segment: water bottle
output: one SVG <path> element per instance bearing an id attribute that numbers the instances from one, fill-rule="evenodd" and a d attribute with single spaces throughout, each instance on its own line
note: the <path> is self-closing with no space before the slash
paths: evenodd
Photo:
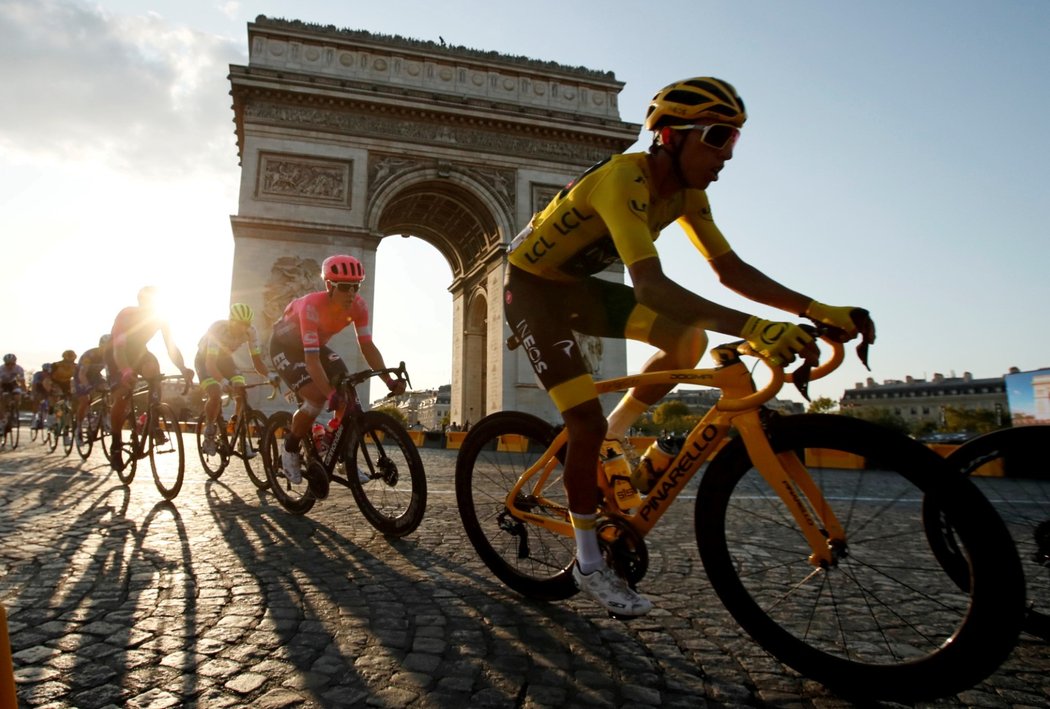
<path id="1" fill-rule="evenodd" d="M 613 489 L 613 493 L 619 507 L 624 511 L 641 505 L 641 499 L 630 480 L 631 474 L 630 466 L 622 453 L 610 447 L 606 452 L 607 456 L 603 463 L 603 470 Z"/>
<path id="2" fill-rule="evenodd" d="M 681 440 L 670 436 L 666 436 L 655 441 L 647 448 L 637 467 L 631 474 L 632 485 L 639 491 L 646 494 L 650 492 L 657 481 L 667 469 L 670 464 L 681 448 Z"/>
<path id="3" fill-rule="evenodd" d="M 324 425 L 320 423 L 315 422 L 312 427 L 312 436 L 315 448 L 319 458 L 324 458 L 328 448 L 330 437 Z"/>

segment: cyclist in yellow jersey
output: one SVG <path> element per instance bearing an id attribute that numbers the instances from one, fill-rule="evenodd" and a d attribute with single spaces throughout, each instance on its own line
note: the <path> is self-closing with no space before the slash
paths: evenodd
<path id="1" fill-rule="evenodd" d="M 594 476 L 596 458 L 604 451 L 622 452 L 622 439 L 635 420 L 670 390 L 663 385 L 632 388 L 606 420 L 574 333 L 640 340 L 660 350 L 643 365 L 642 372 L 695 367 L 707 346 L 707 330 L 739 336 L 777 364 L 787 365 L 799 354 L 808 359 L 817 355 L 812 338 L 795 323 L 771 321 L 714 303 L 671 281 L 663 272 L 654 242 L 663 228 L 677 221 L 726 287 L 758 303 L 838 327 L 852 338 L 859 334 L 848 307 L 827 306 L 777 282 L 740 258 L 714 223 L 705 191 L 731 158 L 747 114 L 743 103 L 733 86 L 716 78 L 700 77 L 673 83 L 653 96 L 644 126 L 655 133 L 649 152 L 618 155 L 592 168 L 560 192 L 510 244 L 504 299 L 506 315 L 517 340 L 526 348 L 532 367 L 565 420 L 568 438 L 564 478 L 578 552 L 573 574 L 578 586 L 613 614 L 628 617 L 646 614 L 653 605 L 604 564 L 595 534 L 598 490 Z M 633 287 L 601 279 L 595 275 L 618 260 L 627 267 Z M 875 331 L 869 320 L 864 326 L 872 340 Z"/>
<path id="2" fill-rule="evenodd" d="M 243 345 L 247 345 L 256 372 L 266 377 L 276 386 L 280 377 L 275 373 L 271 374 L 262 357 L 257 332 L 252 323 L 254 316 L 253 308 L 244 303 L 235 303 L 230 306 L 228 319 L 213 322 L 199 342 L 195 362 L 195 368 L 207 397 L 205 408 L 206 424 L 202 446 L 206 455 L 216 455 L 216 421 L 221 408 L 222 388 L 219 383 L 226 379 L 236 395 L 236 416 L 242 415 L 240 407 L 246 380 L 238 370 L 232 354 Z"/>
<path id="3" fill-rule="evenodd" d="M 62 395 L 68 399 L 72 397 L 72 380 L 76 370 L 76 362 L 77 358 L 76 353 L 72 350 L 67 350 L 62 353 L 62 359 L 52 363 L 51 370 L 51 377 L 53 388 L 52 393 Z"/>

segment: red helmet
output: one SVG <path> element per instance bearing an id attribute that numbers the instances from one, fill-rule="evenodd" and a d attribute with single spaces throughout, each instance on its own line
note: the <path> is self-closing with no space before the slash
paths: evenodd
<path id="1" fill-rule="evenodd" d="M 325 259 L 322 265 L 322 278 L 327 282 L 343 283 L 341 282 L 359 283 L 365 279 L 365 272 L 361 263 L 354 257 L 347 255 L 334 255 Z"/>

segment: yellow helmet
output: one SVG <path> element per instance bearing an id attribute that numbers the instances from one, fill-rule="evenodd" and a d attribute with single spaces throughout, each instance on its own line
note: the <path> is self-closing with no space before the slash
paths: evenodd
<path id="1" fill-rule="evenodd" d="M 719 122 L 741 127 L 747 119 L 743 102 L 732 85 L 720 79 L 709 77 L 697 77 L 676 82 L 660 90 L 652 99 L 645 118 L 645 129 L 656 130 L 664 127 L 690 124 L 702 119 L 713 119 Z"/>
<path id="2" fill-rule="evenodd" d="M 252 308 L 244 303 L 233 303 L 230 308 L 230 320 L 245 323 L 251 323 L 253 319 L 254 315 Z"/>

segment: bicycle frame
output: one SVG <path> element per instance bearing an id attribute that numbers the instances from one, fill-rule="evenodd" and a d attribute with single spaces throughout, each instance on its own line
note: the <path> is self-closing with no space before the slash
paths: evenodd
<path id="1" fill-rule="evenodd" d="M 670 370 L 625 376 L 595 382 L 599 394 L 621 391 L 638 386 L 661 384 L 691 384 L 719 388 L 724 394 L 688 434 L 682 447 L 639 507 L 631 512 L 622 511 L 616 503 L 611 484 L 600 468 L 596 468 L 596 477 L 603 496 L 601 513 L 607 517 L 621 519 L 643 537 L 654 527 L 705 462 L 711 458 L 733 427 L 737 429 L 756 468 L 789 509 L 812 550 L 810 561 L 815 567 L 834 564 L 834 550 L 846 541 L 844 530 L 802 462 L 794 453 L 775 454 L 762 426 L 761 407 L 790 379 L 779 367 L 771 367 L 772 379 L 764 388 L 757 389 L 749 372 L 732 346 L 722 346 L 711 351 L 720 366 L 706 369 Z M 521 475 L 506 498 L 506 507 L 517 520 L 544 527 L 563 536 L 573 536 L 568 510 L 544 497 L 543 490 L 559 463 L 557 455 L 567 443 L 567 430 L 562 428 L 537 462 Z M 833 343 L 832 356 L 812 372 L 812 378 L 823 376 L 837 367 L 845 357 L 841 344 Z M 541 516 L 522 510 L 515 502 L 523 497 L 542 500 L 547 511 L 560 513 L 560 517 Z"/>

